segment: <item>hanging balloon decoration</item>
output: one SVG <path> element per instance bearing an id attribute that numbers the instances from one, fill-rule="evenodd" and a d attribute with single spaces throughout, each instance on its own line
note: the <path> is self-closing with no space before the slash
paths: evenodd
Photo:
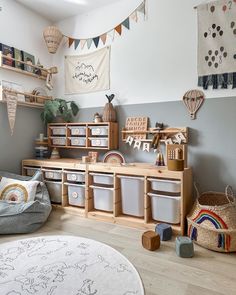
<path id="1" fill-rule="evenodd" d="M 203 92 L 199 90 L 191 90 L 187 92 L 186 92 L 183 97 L 183 101 L 190 114 L 190 118 L 193 120 L 196 119 L 196 114 L 198 110 L 199 110 L 203 103 L 205 98 L 205 96 Z"/>

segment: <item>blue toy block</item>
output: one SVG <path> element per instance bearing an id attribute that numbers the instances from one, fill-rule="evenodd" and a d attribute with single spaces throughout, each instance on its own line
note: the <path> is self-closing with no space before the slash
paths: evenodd
<path id="1" fill-rule="evenodd" d="M 161 241 L 166 241 L 171 240 L 172 236 L 172 228 L 169 224 L 161 223 L 156 225 L 155 232 L 159 234 L 161 239 Z"/>
<path id="2" fill-rule="evenodd" d="M 179 257 L 186 258 L 190 258 L 194 256 L 194 248 L 192 240 L 188 237 L 181 236 L 177 236 L 176 239 L 176 245 L 175 243 L 176 249 L 176 253 Z"/>

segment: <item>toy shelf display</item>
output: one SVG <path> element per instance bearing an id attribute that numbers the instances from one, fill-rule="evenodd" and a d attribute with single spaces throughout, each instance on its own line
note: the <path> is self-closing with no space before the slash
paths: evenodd
<path id="1" fill-rule="evenodd" d="M 192 206 L 192 172 L 191 168 L 185 168 L 184 171 L 168 171 L 166 167 L 159 168 L 154 165 L 142 163 L 119 164 L 95 163 L 83 164 L 80 160 L 74 159 L 42 160 L 33 160 L 30 159 L 22 161 L 22 175 L 31 175 L 37 170 L 42 170 L 55 209 L 61 209 L 69 213 L 78 215 L 87 218 L 115 223 L 137 228 L 154 230 L 156 225 L 160 222 L 166 222 L 170 223 L 175 233 L 180 234 L 185 234 L 186 217 Z"/>
<path id="2" fill-rule="evenodd" d="M 101 122 L 97 123 L 66 123 L 48 124 L 48 130 L 49 146 L 51 147 L 75 149 L 91 149 L 106 150 L 117 149 L 119 140 L 118 135 L 118 124 L 111 122 Z"/>

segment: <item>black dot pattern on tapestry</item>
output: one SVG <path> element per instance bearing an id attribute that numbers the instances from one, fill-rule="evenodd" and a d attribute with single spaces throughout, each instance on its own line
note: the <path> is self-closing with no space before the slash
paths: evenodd
<path id="1" fill-rule="evenodd" d="M 215 11 L 215 6 L 212 5 L 210 9 L 210 10 L 213 14 Z"/>
<path id="2" fill-rule="evenodd" d="M 224 33 L 222 29 L 221 30 L 221 26 L 217 26 L 216 24 L 212 24 L 212 26 L 208 28 L 208 31 L 204 32 L 204 37 L 206 38 L 211 36 L 212 38 L 216 38 L 218 33 L 219 36 L 223 36 Z"/>
<path id="3" fill-rule="evenodd" d="M 234 35 L 236 35 L 236 25 L 235 21 L 232 21 L 230 25 Z"/>
<path id="4" fill-rule="evenodd" d="M 236 59 L 236 54 L 234 54 L 234 59 Z"/>
<path id="5" fill-rule="evenodd" d="M 222 45 L 220 48 L 213 51 L 214 50 L 209 50 L 208 53 L 209 54 L 205 56 L 205 60 L 209 67 L 215 66 L 213 67 L 218 68 L 223 61 L 223 59 L 227 58 L 228 54 L 224 47 Z M 235 59 L 236 57 L 236 53 L 234 57 Z"/>

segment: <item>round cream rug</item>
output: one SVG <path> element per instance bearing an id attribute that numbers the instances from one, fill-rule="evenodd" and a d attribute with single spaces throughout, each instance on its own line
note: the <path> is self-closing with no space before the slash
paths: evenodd
<path id="1" fill-rule="evenodd" d="M 2 244 L 0 246 L 0 295 L 28 295 L 32 294 L 37 295 L 144 295 L 144 291 L 142 283 L 138 273 L 132 264 L 122 255 L 111 247 L 93 240 L 72 236 L 46 236 L 42 237 L 26 239 Z"/>

